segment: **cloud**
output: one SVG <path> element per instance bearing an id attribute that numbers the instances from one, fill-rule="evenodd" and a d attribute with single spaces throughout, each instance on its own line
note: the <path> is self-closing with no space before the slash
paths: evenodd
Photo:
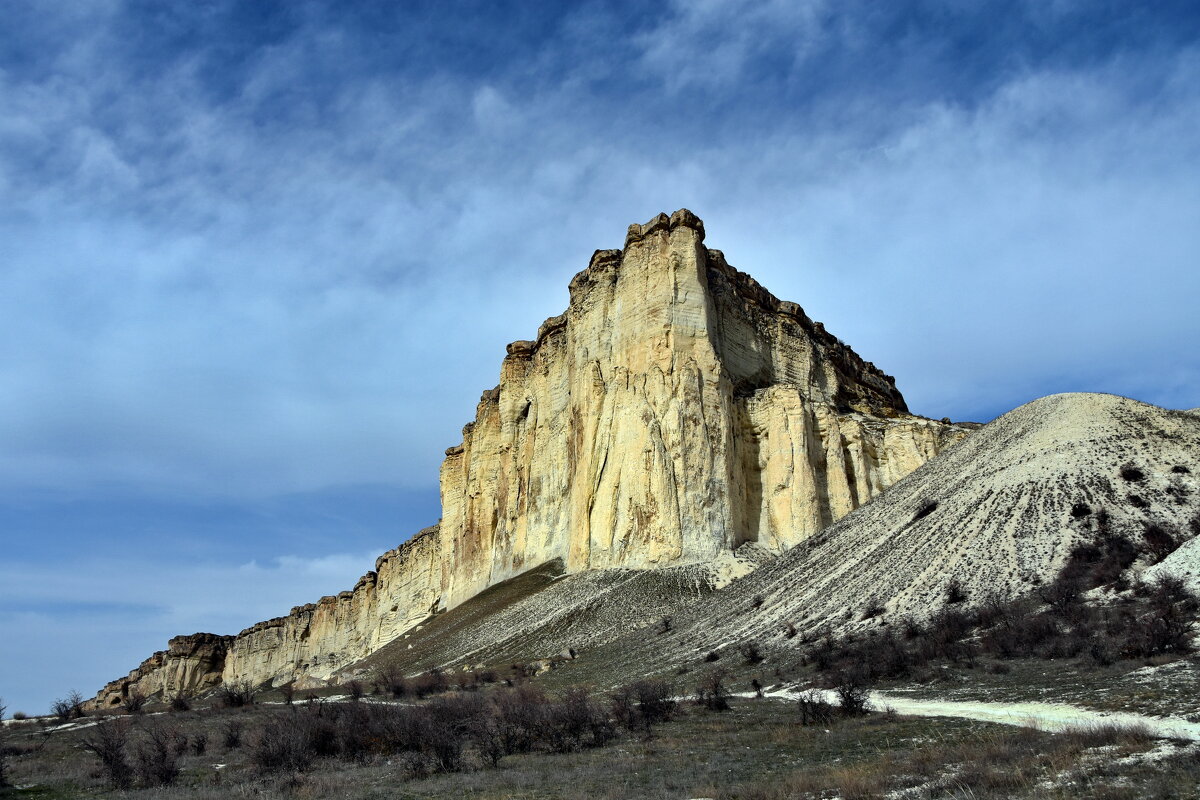
<path id="1" fill-rule="evenodd" d="M 373 566 L 376 552 L 356 554 L 334 553 L 311 557 L 285 554 L 267 562 L 163 564 L 151 558 L 133 556 L 100 558 L 51 565 L 11 563 L 0 565 L 0 626 L 5 644 L 5 657 L 0 663 L 0 685 L 10 709 L 44 713 L 52 700 L 75 688 L 88 695 L 136 666 L 139 660 L 164 647 L 171 636 L 203 630 L 230 635 L 260 620 L 287 613 L 287 609 L 351 587 L 357 577 Z"/>
<path id="2" fill-rule="evenodd" d="M 566 283 L 596 248 L 620 246 L 626 224 L 686 205 L 705 218 L 711 244 L 781 297 L 793 300 L 897 379 L 913 409 L 937 417 L 985 419 L 1049 391 L 1104 389 L 1171 406 L 1200 406 L 1197 229 L 1200 169 L 1197 17 L 1168 4 L 1114 10 L 1080 3 L 673 3 L 652 14 L 631 4 L 536 7 L 456 14 L 298 2 L 275 14 L 254 3 L 180 4 L 153 16 L 115 2 L 12 5 L 0 54 L 0 485 L 6 515 L 28 506 L 11 560 L 28 574 L 5 614 L 31 674 L 60 670 L 64 641 L 103 658 L 104 681 L 188 627 L 231 629 L 349 586 L 362 568 L 320 561 L 328 551 L 375 554 L 430 520 L 431 511 L 304 528 L 304 514 L 271 515 L 307 493 L 330 493 L 313 513 L 329 511 L 340 486 L 382 485 L 433 496 L 441 450 L 457 441 L 482 389 L 494 386 L 505 342 L 526 337 L 567 304 Z M 222 598 L 249 594 L 247 575 L 268 587 L 259 606 L 229 609 Z M 89 602 L 142 610 L 134 631 L 109 606 L 77 611 Z M 211 508 L 239 505 L 238 524 L 211 524 Z M 112 494 L 121 513 L 84 514 Z M 302 544 L 288 546 L 287 528 L 304 531 Z M 306 563 L 270 560 L 291 551 Z"/>

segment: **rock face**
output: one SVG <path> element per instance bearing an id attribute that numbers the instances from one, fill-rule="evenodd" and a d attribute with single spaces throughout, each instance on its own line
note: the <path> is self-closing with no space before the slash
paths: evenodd
<path id="1" fill-rule="evenodd" d="M 108 683 L 89 705 L 93 708 L 106 708 L 119 705 L 130 696 L 137 694 L 147 697 L 173 698 L 177 696 L 189 696 L 220 682 L 228 649 L 235 637 L 198 633 L 190 636 L 177 636 L 168 641 L 168 650 L 156 652 L 128 675 Z"/>
<path id="2" fill-rule="evenodd" d="M 405 632 L 436 611 L 456 606 L 490 586 L 556 559 L 568 573 L 614 568 L 646 569 L 711 562 L 750 542 L 775 553 L 802 542 L 896 482 L 971 430 L 910 415 L 894 381 L 807 317 L 797 304 L 780 301 L 704 244 L 704 225 L 689 210 L 630 226 L 623 250 L 600 250 L 571 282 L 569 309 L 542 324 L 535 339 L 509 344 L 497 388 L 484 392 L 460 444 L 448 449 L 441 470 L 442 521 L 380 559 L 354 589 L 245 630 L 229 646 L 222 679 L 258 681 L 321 680 Z"/>

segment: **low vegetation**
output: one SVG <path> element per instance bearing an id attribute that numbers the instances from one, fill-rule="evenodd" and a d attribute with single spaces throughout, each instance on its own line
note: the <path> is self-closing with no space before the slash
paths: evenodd
<path id="1" fill-rule="evenodd" d="M 990 601 L 970 606 L 965 589 L 957 581 L 950 582 L 942 607 L 924 622 L 909 616 L 866 632 L 837 636 L 826 630 L 810 638 L 804 657 L 830 687 L 844 681 L 847 674 L 864 683 L 907 677 L 935 662 L 973 667 L 982 656 L 1002 661 L 1020 658 L 1081 659 L 1101 667 L 1125 660 L 1190 654 L 1200 601 L 1178 578 L 1165 576 L 1149 582 L 1129 582 L 1128 568 L 1141 558 L 1157 562 L 1174 549 L 1180 538 L 1158 525 L 1147 525 L 1141 543 L 1111 532 L 1105 512 L 1096 513 L 1097 537 L 1074 548 L 1057 579 L 1026 597 L 1008 601 Z M 1087 506 L 1079 503 L 1072 512 L 1081 517 L 1093 514 Z M 883 611 L 870 602 L 869 619 Z M 1101 598 L 1088 598 L 1091 590 L 1102 590 Z"/>
<path id="2" fill-rule="evenodd" d="M 1052 786 L 1075 798 L 1135 797 L 1150 785 L 1163 797 L 1200 774 L 1195 748 L 1163 753 L 1149 770 L 1136 759 L 1154 745 L 1145 730 L 1108 726 L 1055 734 L 955 720 L 903 718 L 857 706 L 852 682 L 834 694 L 812 691 L 793 703 L 724 696 L 726 709 L 717 712 L 700 703 L 679 704 L 668 681 L 645 679 L 602 694 L 574 690 L 550 697 L 534 685 L 490 686 L 484 691 L 449 690 L 425 700 L 372 698 L 282 703 L 272 699 L 236 708 L 194 702 L 192 710 L 152 715 L 108 715 L 97 725 L 45 735 L 41 723 L 28 723 L 19 736 L 52 743 L 41 755 L 25 744 L 14 748 L 21 784 L 40 783 L 45 797 L 95 796 L 98 791 L 134 791 L 137 796 L 207 800 L 232 796 L 287 797 L 558 798 L 778 798 L 883 797 L 892 792 L 911 791 L 918 797 L 1040 797 Z M 728 675 L 707 675 L 702 691 L 709 694 L 714 676 L 725 685 Z M 238 739 L 221 741 L 220 730 L 238 730 Z"/>

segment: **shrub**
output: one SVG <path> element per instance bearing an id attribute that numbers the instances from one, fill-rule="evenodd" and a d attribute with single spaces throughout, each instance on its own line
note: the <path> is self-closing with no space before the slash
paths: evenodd
<path id="1" fill-rule="evenodd" d="M 171 700 L 170 709 L 175 712 L 185 712 L 191 710 L 191 702 L 184 694 L 178 694 Z"/>
<path id="2" fill-rule="evenodd" d="M 345 685 L 352 702 L 357 702 L 362 699 L 365 693 L 364 685 L 359 680 L 351 680 Z"/>
<path id="3" fill-rule="evenodd" d="M 671 632 L 673 624 L 673 618 L 670 616 L 664 616 L 659 622 L 656 628 L 656 634 L 661 635 Z"/>
<path id="4" fill-rule="evenodd" d="M 871 598 L 861 614 L 861 620 L 867 620 L 877 617 L 884 613 L 886 609 L 884 603 L 877 598 Z"/>
<path id="5" fill-rule="evenodd" d="M 1120 470 L 1120 475 L 1126 482 L 1134 482 L 1143 480 L 1145 477 L 1144 473 L 1138 468 L 1132 465 L 1125 465 Z"/>
<path id="6" fill-rule="evenodd" d="M 1156 564 L 1160 562 L 1177 549 L 1178 545 L 1174 537 L 1166 528 L 1154 523 L 1147 523 L 1143 532 L 1143 538 L 1146 548 Z"/>
<path id="7" fill-rule="evenodd" d="M 810 690 L 801 694 L 797 701 L 801 725 L 806 726 L 832 724 L 834 717 L 834 706 L 826 700 L 824 694 L 818 690 Z"/>
<path id="8" fill-rule="evenodd" d="M 394 698 L 399 698 L 405 696 L 409 690 L 404 674 L 394 665 L 382 665 L 375 668 L 375 685 L 377 690 L 389 694 Z"/>
<path id="9" fill-rule="evenodd" d="M 697 695 L 696 700 L 697 704 L 712 711 L 724 711 L 730 708 L 729 702 L 730 693 L 725 684 L 729 676 L 728 671 L 722 668 L 716 668 L 706 673 L 697 689 Z"/>
<path id="10" fill-rule="evenodd" d="M 840 709 L 843 716 L 860 716 L 866 714 L 869 709 L 869 690 L 865 675 L 859 670 L 844 670 L 835 677 L 834 690 L 838 698 Z"/>
<path id="11" fill-rule="evenodd" d="M 240 719 L 232 718 L 226 720 L 223 724 L 221 729 L 222 735 L 222 741 L 226 750 L 231 750 L 239 748 L 242 744 L 243 724 Z"/>
<path id="12" fill-rule="evenodd" d="M 446 691 L 448 687 L 447 677 L 439 668 L 433 668 L 414 679 L 409 685 L 410 690 L 418 697 L 422 698 Z"/>
<path id="13" fill-rule="evenodd" d="M 148 699 L 142 692 L 135 688 L 130 690 L 123 700 L 121 704 L 122 709 L 128 714 L 141 714 Z"/>
<path id="14" fill-rule="evenodd" d="M 738 649 L 744 660 L 747 665 L 754 665 L 762 662 L 764 658 L 758 643 L 752 640 L 749 640 L 740 644 Z"/>
<path id="15" fill-rule="evenodd" d="M 1091 514 L 1091 507 L 1087 504 L 1082 502 L 1078 502 L 1073 505 L 1070 513 L 1073 518 L 1079 519 L 1087 516 Z"/>
<path id="16" fill-rule="evenodd" d="M 960 604 L 964 602 L 968 599 L 968 595 L 962 583 L 957 578 L 953 578 L 947 585 L 945 592 L 945 602 L 951 605 Z"/>
<path id="17" fill-rule="evenodd" d="M 501 692 L 494 698 L 495 716 L 498 734 L 506 754 L 530 752 L 537 743 L 546 699 L 540 690 L 527 686 L 519 686 L 509 691 Z"/>
<path id="18" fill-rule="evenodd" d="M 715 650 L 710 652 L 705 656 L 704 661 L 707 663 L 711 663 L 716 661 L 720 659 L 720 652 Z"/>
<path id="19" fill-rule="evenodd" d="M 92 735 L 82 740 L 82 746 L 97 756 L 100 761 L 102 773 L 111 787 L 115 789 L 128 789 L 132 784 L 133 770 L 127 759 L 126 750 L 128 743 L 129 726 L 126 720 L 104 722 L 98 725 Z"/>
<path id="20" fill-rule="evenodd" d="M 180 750 L 186 748 L 186 738 L 182 739 L 183 748 L 178 747 L 182 736 L 173 729 L 156 724 L 146 726 L 144 741 L 139 745 L 136 756 L 135 771 L 142 785 L 148 787 L 172 785 L 178 776 L 179 770 L 177 761 Z"/>
<path id="21" fill-rule="evenodd" d="M 938 508 L 938 503 L 935 501 L 927 501 L 919 507 L 913 518 L 913 523 L 929 515 Z"/>
<path id="22" fill-rule="evenodd" d="M 1186 587 L 1182 580 L 1171 576 L 1165 576 L 1152 585 L 1138 588 L 1146 595 L 1146 613 L 1127 620 L 1129 624 L 1123 648 L 1125 654 L 1134 657 L 1144 657 L 1167 653 L 1187 653 L 1191 651 L 1191 632 L 1200 602 Z"/>
<path id="23" fill-rule="evenodd" d="M 570 752 L 592 747 L 603 746 L 615 736 L 615 728 L 609 718 L 591 699 L 585 690 L 577 688 L 568 691 L 559 702 L 549 705 L 543 739 L 551 752 Z"/>
<path id="24" fill-rule="evenodd" d="M 1141 509 L 1146 509 L 1150 508 L 1150 502 L 1138 494 L 1130 493 L 1127 497 L 1130 504 L 1136 508 Z"/>
<path id="25" fill-rule="evenodd" d="M 617 723 L 632 731 L 641 731 L 649 734 L 653 725 L 670 720 L 676 710 L 677 704 L 671 697 L 671 687 L 665 680 L 643 680 L 621 687 L 611 694 L 611 708 Z"/>
<path id="26" fill-rule="evenodd" d="M 294 703 L 296 689 L 294 681 L 290 681 L 279 687 L 280 694 L 285 704 L 290 706 Z"/>
<path id="27" fill-rule="evenodd" d="M 255 704 L 255 693 L 249 682 L 233 682 L 231 683 L 224 683 L 218 688 L 216 696 L 217 704 L 223 707 L 230 708 L 246 707 Z"/>
<path id="28" fill-rule="evenodd" d="M 76 690 L 72 690 L 63 698 L 55 700 L 52 706 L 52 713 L 62 721 L 67 721 L 84 716 L 83 704 L 85 698 Z"/>
<path id="29" fill-rule="evenodd" d="M 194 755 L 201 756 L 205 754 L 207 748 L 208 738 L 207 734 L 202 731 L 191 737 L 190 746 Z"/>
<path id="30" fill-rule="evenodd" d="M 311 725 L 305 724 L 313 712 L 304 710 L 292 718 L 276 717 L 268 721 L 259 731 L 252 741 L 249 750 L 250 761 L 260 772 L 269 774 L 287 771 L 303 771 L 308 769 L 315 757 L 314 748 L 315 743 L 311 735 Z"/>

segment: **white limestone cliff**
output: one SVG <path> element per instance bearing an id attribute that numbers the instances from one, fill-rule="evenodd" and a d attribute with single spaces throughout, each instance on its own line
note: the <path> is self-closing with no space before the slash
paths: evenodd
<path id="1" fill-rule="evenodd" d="M 623 250 L 600 250 L 571 282 L 569 308 L 542 325 L 535 340 L 512 342 L 502 365 L 499 386 L 484 393 L 459 445 L 447 449 L 441 472 L 442 521 L 388 554 L 353 589 L 244 630 L 228 644 L 221 679 L 253 682 L 319 681 L 412 628 L 436 611 L 454 607 L 488 587 L 558 558 L 569 572 L 614 568 L 645 569 L 719 561 L 747 542 L 778 553 L 806 539 L 872 498 L 966 434 L 971 428 L 912 416 L 891 379 L 807 317 L 797 304 L 780 301 L 705 245 L 703 223 L 686 209 L 630 227 Z"/>

